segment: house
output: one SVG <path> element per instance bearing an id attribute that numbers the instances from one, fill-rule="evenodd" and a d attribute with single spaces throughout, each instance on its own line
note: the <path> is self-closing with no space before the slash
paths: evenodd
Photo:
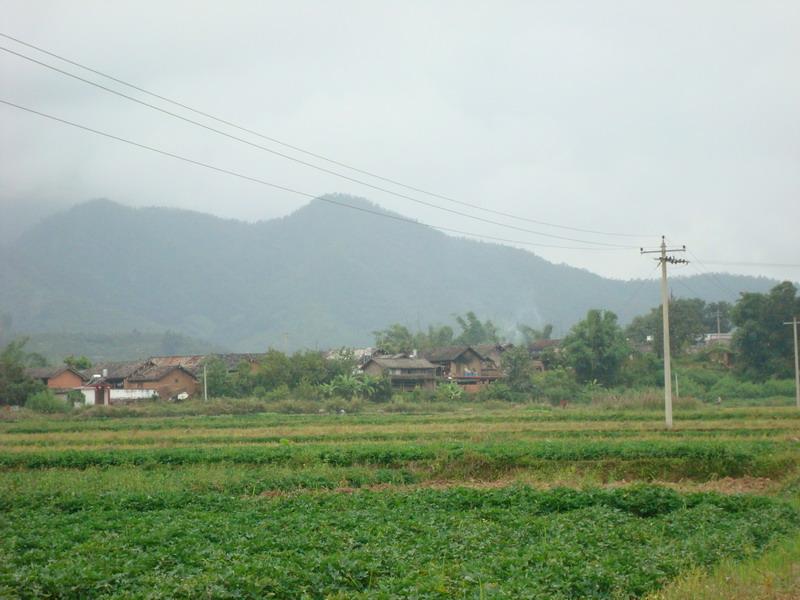
<path id="1" fill-rule="evenodd" d="M 92 368 L 84 370 L 81 372 L 87 380 L 94 378 L 101 378 L 113 389 L 121 389 L 125 388 L 125 381 L 136 373 L 152 365 L 148 362 L 149 361 L 141 361 L 118 362 L 96 364 Z"/>
<path id="2" fill-rule="evenodd" d="M 68 366 L 62 366 L 58 367 L 54 367 L 34 368 L 26 370 L 26 374 L 33 379 L 40 381 L 50 389 L 61 390 L 75 389 L 83 385 L 89 379 L 84 374 Z"/>
<path id="3" fill-rule="evenodd" d="M 384 376 L 389 377 L 393 388 L 400 391 L 412 390 L 416 388 L 427 389 L 435 389 L 437 374 L 437 366 L 423 358 L 412 358 L 405 356 L 377 356 L 368 360 L 361 368 L 364 373 L 377 377 Z"/>
<path id="4" fill-rule="evenodd" d="M 485 357 L 469 346 L 450 346 L 435 349 L 425 354 L 425 358 L 437 366 L 437 374 L 444 379 L 460 384 L 468 393 L 478 391 L 482 386 L 498 378 L 500 374 L 497 366 L 492 360 Z"/>
<path id="5" fill-rule="evenodd" d="M 129 376 L 124 382 L 124 389 L 138 389 L 155 390 L 159 397 L 163 399 L 170 399 L 184 393 L 190 396 L 195 394 L 198 389 L 198 378 L 188 370 L 180 365 L 166 366 L 151 365 Z"/>
<path id="6" fill-rule="evenodd" d="M 510 343 L 499 343 L 495 344 L 481 344 L 473 346 L 474 350 L 484 358 L 483 365 L 482 374 L 488 376 L 500 377 L 503 375 L 502 366 L 502 356 L 505 351 L 514 348 L 514 344 Z"/>
<path id="7" fill-rule="evenodd" d="M 215 359 L 222 361 L 229 373 L 236 372 L 244 362 L 249 365 L 250 372 L 257 370 L 259 364 L 266 355 L 262 353 L 225 353 L 223 354 L 204 355 L 166 356 L 154 356 L 149 358 L 147 362 L 154 366 L 160 367 L 181 366 L 198 378 L 202 377 L 203 369 L 204 365 L 210 360 Z"/>

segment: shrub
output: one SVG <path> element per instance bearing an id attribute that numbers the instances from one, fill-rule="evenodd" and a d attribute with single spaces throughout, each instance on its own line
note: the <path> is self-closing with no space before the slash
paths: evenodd
<path id="1" fill-rule="evenodd" d="M 577 382 L 571 372 L 564 369 L 556 369 L 534 375 L 533 379 L 534 395 L 536 399 L 546 401 L 554 405 L 557 405 L 563 402 L 579 402 L 584 400 L 582 388 Z"/>
<path id="2" fill-rule="evenodd" d="M 64 401 L 56 397 L 51 390 L 45 389 L 28 397 L 25 403 L 25 407 L 31 410 L 38 412 L 51 414 L 56 413 L 65 413 L 71 411 L 71 406 Z"/>
<path id="3" fill-rule="evenodd" d="M 434 398 L 438 401 L 457 401 L 461 399 L 464 393 L 462 388 L 456 384 L 451 382 L 446 384 L 440 385 L 435 390 Z"/>

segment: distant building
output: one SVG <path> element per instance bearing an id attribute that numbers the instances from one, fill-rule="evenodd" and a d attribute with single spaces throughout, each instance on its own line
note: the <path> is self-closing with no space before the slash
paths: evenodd
<path id="1" fill-rule="evenodd" d="M 452 346 L 435 349 L 426 353 L 425 358 L 438 367 L 437 374 L 444 380 L 456 383 L 462 387 L 466 392 L 477 392 L 480 388 L 501 376 L 499 365 L 488 355 L 496 353 L 498 357 L 501 351 L 498 347 L 490 345 L 484 355 L 471 346 Z"/>
<path id="2" fill-rule="evenodd" d="M 411 358 L 404 356 L 381 356 L 369 359 L 362 367 L 363 372 L 376 377 L 385 376 L 389 377 L 393 388 L 399 391 L 408 391 L 416 388 L 427 389 L 435 389 L 437 366 L 423 358 Z"/>
<path id="3" fill-rule="evenodd" d="M 88 378 L 81 372 L 67 366 L 61 366 L 59 367 L 54 367 L 34 368 L 26 370 L 26 374 L 33 379 L 40 381 L 50 389 L 59 390 L 67 390 L 76 388 L 84 384 Z"/>
<path id="4" fill-rule="evenodd" d="M 155 390 L 159 397 L 166 400 L 184 393 L 193 396 L 198 391 L 198 380 L 195 375 L 182 366 L 158 366 L 152 365 L 132 375 L 125 380 L 124 389 L 140 389 Z"/>

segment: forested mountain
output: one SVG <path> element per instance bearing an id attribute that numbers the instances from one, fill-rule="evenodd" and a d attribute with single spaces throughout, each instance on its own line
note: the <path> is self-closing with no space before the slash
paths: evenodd
<path id="1" fill-rule="evenodd" d="M 46 219 L 0 251 L 0 313 L 11 314 L 14 332 L 105 333 L 174 331 L 240 351 L 370 344 L 373 331 L 398 321 L 414 329 L 432 323 L 453 323 L 453 315 L 472 311 L 511 331 L 518 322 L 536 326 L 552 322 L 560 335 L 593 307 L 612 309 L 623 323 L 659 304 L 658 281 L 614 281 L 577 268 L 549 263 L 528 251 L 448 236 L 436 230 L 338 207 L 318 199 L 284 218 L 250 224 L 187 211 L 159 208 L 134 209 L 103 200 L 88 202 Z M 705 300 L 736 300 L 734 291 L 766 291 L 776 282 L 764 278 L 718 275 L 716 281 L 708 277 L 687 277 L 688 286 Z M 346 201 L 381 210 L 364 200 L 347 197 Z M 675 295 L 690 296 L 682 286 L 674 286 Z"/>

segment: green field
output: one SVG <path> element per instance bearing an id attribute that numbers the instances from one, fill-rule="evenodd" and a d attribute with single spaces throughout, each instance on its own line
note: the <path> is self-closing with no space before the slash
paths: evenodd
<path id="1" fill-rule="evenodd" d="M 800 579 L 793 566 L 800 560 L 800 411 L 789 407 L 705 408 L 676 413 L 676 429 L 665 432 L 657 412 L 521 407 L 491 410 L 471 405 L 433 414 L 284 415 L 274 414 L 116 418 L 6 416 L 0 423 L 0 597 L 329 598 L 594 598 L 789 597 Z M 752 574 L 735 585 L 749 595 L 724 590 L 726 569 Z M 775 595 L 756 596 L 763 587 Z"/>

